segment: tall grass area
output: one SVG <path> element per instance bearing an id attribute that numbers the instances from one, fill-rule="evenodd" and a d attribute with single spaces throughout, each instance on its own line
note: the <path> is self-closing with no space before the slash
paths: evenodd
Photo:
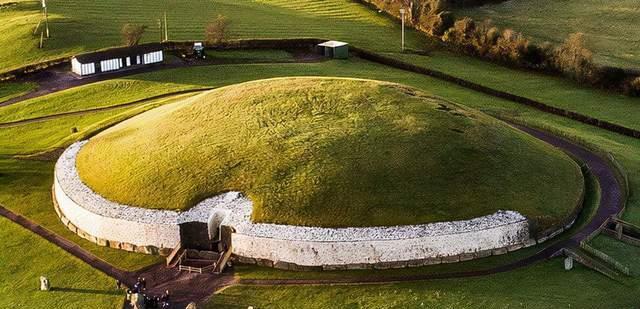
<path id="1" fill-rule="evenodd" d="M 400 47 L 400 26 L 383 16 L 355 2 L 347 0 L 328 0 L 324 1 L 304 0 L 293 1 L 207 0 L 174 1 L 166 0 L 155 1 L 151 4 L 143 0 L 111 0 L 103 1 L 81 0 L 48 1 L 50 18 L 51 38 L 46 41 L 45 48 L 41 50 L 37 48 L 39 36 L 33 36 L 32 32 L 39 20 L 40 1 L 21 1 L 17 7 L 0 10 L 0 46 L 13 46 L 0 49 L 0 72 L 43 60 L 121 44 L 120 30 L 124 23 L 136 23 L 148 26 L 142 42 L 159 41 L 158 19 L 167 11 L 169 36 L 170 40 L 204 40 L 204 26 L 219 14 L 227 16 L 232 23 L 228 35 L 233 38 L 273 38 L 316 37 L 346 41 L 357 45 L 385 51 L 398 51 Z M 420 33 L 409 31 L 407 35 L 408 46 L 416 48 L 421 45 Z"/>
<path id="2" fill-rule="evenodd" d="M 0 238 L 3 244 L 3 248 L 0 252 L 0 308 L 7 308 L 104 308 L 122 308 L 124 297 L 123 291 L 116 291 L 113 279 L 79 260 L 63 250 L 7 219 L 0 217 Z M 39 276 L 45 276 L 49 279 L 53 289 L 47 292 L 39 291 L 40 285 Z"/>
<path id="3" fill-rule="evenodd" d="M 560 43 L 571 33 L 582 32 L 586 34 L 588 47 L 594 52 L 596 62 L 606 65 L 622 67 L 640 68 L 640 27 L 636 27 L 640 20 L 640 1 L 636 0 L 603 1 L 597 0 L 570 0 L 566 1 L 548 0 L 511 0 L 479 7 L 460 10 L 455 13 L 460 16 L 470 16 L 476 20 L 491 19 L 494 23 L 502 28 L 511 28 L 532 37 L 535 41 L 542 42 L 546 41 Z"/>

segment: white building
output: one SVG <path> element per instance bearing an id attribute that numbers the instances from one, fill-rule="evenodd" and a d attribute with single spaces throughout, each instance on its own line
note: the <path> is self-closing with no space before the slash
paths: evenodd
<path id="1" fill-rule="evenodd" d="M 164 58 L 162 45 L 158 43 L 138 45 L 137 46 L 116 48 L 106 50 L 82 54 L 76 56 L 71 59 L 72 72 L 78 75 L 83 76 L 104 72 L 114 71 L 131 66 L 145 65 L 163 62 Z"/>

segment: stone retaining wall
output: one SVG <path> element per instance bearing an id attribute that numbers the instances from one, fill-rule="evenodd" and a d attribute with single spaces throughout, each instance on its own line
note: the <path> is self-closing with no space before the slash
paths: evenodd
<path id="1" fill-rule="evenodd" d="M 230 192 L 206 199 L 188 211 L 179 212 L 145 209 L 121 205 L 105 199 L 90 189 L 80 179 L 75 166 L 77 154 L 86 141 L 73 144 L 62 155 L 56 164 L 53 193 L 61 220 L 76 233 L 99 244 L 137 252 L 156 253 L 175 247 L 180 241 L 179 224 L 189 222 L 199 222 L 208 223 L 213 216 L 228 230 L 232 230 L 231 239 L 233 252 L 238 261 L 288 269 L 335 269 L 404 267 L 440 263 L 455 262 L 504 253 L 535 244 L 535 240 L 530 240 L 528 220 L 515 211 L 500 211 L 494 214 L 469 220 L 400 226 L 349 228 L 324 228 L 255 223 L 251 222 L 252 203 L 239 192 Z"/>

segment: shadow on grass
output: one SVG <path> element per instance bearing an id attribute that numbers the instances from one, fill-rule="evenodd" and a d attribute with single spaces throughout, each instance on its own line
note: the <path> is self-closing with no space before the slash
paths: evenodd
<path id="1" fill-rule="evenodd" d="M 88 294 L 99 295 L 123 295 L 123 292 L 119 290 L 109 290 L 87 289 L 69 288 L 63 287 L 51 287 L 50 292 L 74 293 Z"/>

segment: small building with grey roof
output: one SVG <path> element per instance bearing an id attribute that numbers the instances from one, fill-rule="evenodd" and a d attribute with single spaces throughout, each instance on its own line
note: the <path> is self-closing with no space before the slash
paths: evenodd
<path id="1" fill-rule="evenodd" d="M 122 47 L 87 53 L 74 56 L 71 61 L 72 68 L 72 72 L 80 76 L 85 76 L 105 72 L 120 70 L 129 67 L 146 65 L 163 62 L 164 58 L 162 45 L 158 43 L 152 43 L 150 44 L 145 44 L 128 47 Z"/>

